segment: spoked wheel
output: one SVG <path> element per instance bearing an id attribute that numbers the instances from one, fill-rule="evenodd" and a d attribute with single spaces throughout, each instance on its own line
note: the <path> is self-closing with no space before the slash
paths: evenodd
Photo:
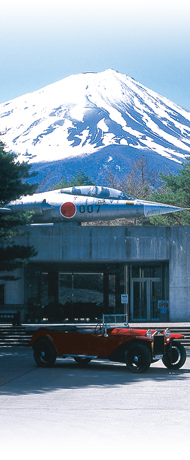
<path id="1" fill-rule="evenodd" d="M 186 351 L 183 345 L 179 342 L 175 340 L 173 340 L 171 350 L 163 356 L 162 360 L 164 365 L 169 369 L 177 369 L 181 368 L 184 364 L 186 360 Z"/>
<path id="2" fill-rule="evenodd" d="M 41 339 L 35 344 L 33 349 L 34 353 L 34 358 L 37 365 L 41 367 L 49 367 L 53 365 L 56 359 L 57 354 L 55 349 L 53 345 L 49 340 L 45 339 Z"/>
<path id="3" fill-rule="evenodd" d="M 133 372 L 138 373 L 146 371 L 149 367 L 151 363 L 151 354 L 147 347 L 142 344 L 132 344 L 128 349 L 125 354 L 125 361 L 128 368 Z"/>
<path id="4" fill-rule="evenodd" d="M 74 357 L 74 359 L 80 366 L 84 366 L 88 364 L 91 360 L 91 358 L 79 357 Z"/>

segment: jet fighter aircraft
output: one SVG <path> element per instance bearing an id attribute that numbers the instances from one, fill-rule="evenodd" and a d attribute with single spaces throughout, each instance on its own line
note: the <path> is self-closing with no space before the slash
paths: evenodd
<path id="1" fill-rule="evenodd" d="M 182 208 L 133 198 L 121 191 L 111 188 L 100 186 L 77 186 L 46 192 L 33 194 L 32 196 L 25 196 L 20 199 L 10 203 L 5 207 L 0 209 L 1 213 L 7 212 L 17 213 L 25 211 L 33 211 L 33 223 L 60 223 L 73 222 L 77 223 L 86 222 L 112 220 L 120 218 L 134 218 L 147 217 L 184 210 Z"/>

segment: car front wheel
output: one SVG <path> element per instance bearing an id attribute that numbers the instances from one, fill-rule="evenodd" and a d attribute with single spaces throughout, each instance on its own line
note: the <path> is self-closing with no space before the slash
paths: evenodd
<path id="1" fill-rule="evenodd" d="M 133 372 L 138 373 L 146 371 L 149 367 L 151 363 L 151 354 L 148 348 L 142 344 L 138 343 L 140 344 L 134 344 L 129 347 L 125 354 L 125 362 L 128 368 Z"/>
<path id="2" fill-rule="evenodd" d="M 169 369 L 177 369 L 181 368 L 184 364 L 186 360 L 186 351 L 183 345 L 179 342 L 175 340 L 173 340 L 171 350 L 163 356 L 162 360 L 164 365 Z"/>
<path id="3" fill-rule="evenodd" d="M 55 349 L 53 345 L 49 340 L 45 339 L 41 339 L 35 344 L 34 345 L 33 349 L 34 353 L 34 357 L 36 364 L 40 367 L 48 367 L 52 366 L 55 362 L 57 354 Z"/>

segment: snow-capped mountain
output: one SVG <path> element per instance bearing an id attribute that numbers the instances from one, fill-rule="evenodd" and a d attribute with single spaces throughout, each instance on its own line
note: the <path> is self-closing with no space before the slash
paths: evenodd
<path id="1" fill-rule="evenodd" d="M 100 73 L 89 72 L 71 76 L 32 93 L 17 98 L 0 105 L 0 133 L 5 132 L 3 139 L 9 150 L 20 154 L 20 160 L 27 160 L 33 164 L 33 169 L 40 172 L 40 180 L 47 175 L 49 186 L 64 177 L 69 177 L 81 169 L 94 180 L 102 182 L 106 169 L 122 174 L 127 172 L 132 162 L 142 155 L 146 155 L 152 164 L 160 169 L 166 166 L 171 171 L 175 171 L 190 153 L 190 112 L 154 92 L 127 76 L 112 70 L 107 70 Z"/>

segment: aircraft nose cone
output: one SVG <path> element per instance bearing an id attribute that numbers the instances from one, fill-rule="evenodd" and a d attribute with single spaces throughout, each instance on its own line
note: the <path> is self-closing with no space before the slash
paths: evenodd
<path id="1" fill-rule="evenodd" d="M 149 204 L 144 204 L 144 214 L 146 217 L 150 217 L 155 215 L 159 215 L 169 213 L 180 211 L 184 210 L 183 209 L 183 208 L 167 205 L 156 203 L 147 203 Z"/>

